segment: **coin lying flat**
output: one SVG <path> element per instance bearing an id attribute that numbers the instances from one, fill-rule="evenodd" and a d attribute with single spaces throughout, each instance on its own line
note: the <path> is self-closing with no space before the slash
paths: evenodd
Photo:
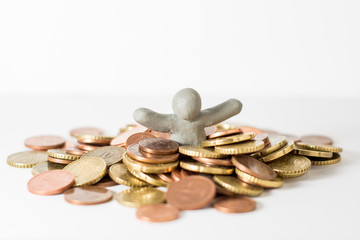
<path id="1" fill-rule="evenodd" d="M 229 213 L 238 213 L 249 212 L 254 210 L 256 206 L 256 202 L 252 199 L 248 197 L 244 196 L 230 197 L 222 196 L 224 197 L 219 197 L 215 199 L 214 204 L 214 208 L 222 212 Z"/>
<path id="2" fill-rule="evenodd" d="M 294 149 L 293 153 L 297 155 L 307 156 L 312 157 L 329 158 L 330 158 L 334 155 L 333 154 L 332 152 L 316 151 L 314 150 L 300 149 L 296 148 L 298 149 Z"/>
<path id="3" fill-rule="evenodd" d="M 307 136 L 302 136 L 300 140 L 301 142 L 313 144 L 327 145 L 331 145 L 333 144 L 333 140 L 330 138 L 326 136 L 314 135 L 305 135 Z"/>
<path id="4" fill-rule="evenodd" d="M 127 149 L 127 154 L 132 158 L 139 161 L 147 163 L 167 163 L 176 161 L 179 157 L 179 153 L 169 154 L 147 154 L 144 152 L 140 151 L 138 142 L 130 145 Z"/>
<path id="5" fill-rule="evenodd" d="M 75 179 L 74 180 L 74 175 L 70 172 L 63 170 L 53 170 L 44 172 L 37 175 L 30 179 L 27 185 L 29 192 L 39 195 L 52 195 L 60 193 L 71 187 L 74 183 Z"/>
<path id="6" fill-rule="evenodd" d="M 69 164 L 73 162 L 75 160 L 67 160 L 56 158 L 55 158 L 48 156 L 48 158 L 47 158 L 49 162 L 61 164 Z"/>
<path id="7" fill-rule="evenodd" d="M 150 205 L 144 205 L 138 208 L 137 212 L 136 213 L 137 218 L 144 221 L 153 222 L 165 222 L 174 220 L 178 218 L 179 216 L 179 209 L 176 207 L 172 205 L 168 204 L 154 204 Z"/>
<path id="8" fill-rule="evenodd" d="M 70 172 L 74 174 L 75 180 L 74 186 L 80 186 L 91 185 L 97 182 L 106 174 L 106 170 L 107 168 L 106 163 L 102 158 L 96 157 L 85 157 L 78 160 L 76 160 L 63 168 L 65 170 Z"/>
<path id="9" fill-rule="evenodd" d="M 218 131 L 212 134 L 208 135 L 208 138 L 211 139 L 227 136 L 233 135 L 236 134 L 241 134 L 242 132 L 242 130 L 237 128 L 233 128 L 235 129 L 230 129 L 226 130 Z"/>
<path id="10" fill-rule="evenodd" d="M 110 201 L 113 197 L 113 192 L 107 189 L 99 187 L 91 186 L 82 186 L 84 187 L 79 187 L 68 189 L 64 194 L 64 198 L 67 202 L 78 205 L 91 205 L 103 203 Z"/>
<path id="11" fill-rule="evenodd" d="M 240 134 L 239 134 L 222 137 L 213 139 L 206 140 L 201 142 L 201 146 L 204 147 L 209 147 L 225 145 L 237 143 L 246 141 L 254 138 L 255 137 L 255 133 L 251 132 L 246 133 Z"/>
<path id="12" fill-rule="evenodd" d="M 78 143 L 89 144 L 106 145 L 110 144 L 111 140 L 115 137 L 99 135 L 80 135 L 76 137 L 78 138 L 77 139 Z"/>
<path id="13" fill-rule="evenodd" d="M 263 191 L 263 188 L 259 186 L 251 185 L 244 182 L 237 178 L 238 177 L 228 176 L 217 175 L 212 179 L 218 184 L 223 187 L 227 190 L 234 193 L 243 195 L 252 196 L 256 196 L 260 195 Z"/>
<path id="14" fill-rule="evenodd" d="M 296 144 L 297 148 L 311 150 L 317 151 L 321 151 L 337 153 L 342 152 L 342 148 L 329 145 L 323 145 L 307 143 L 300 142 Z"/>
<path id="15" fill-rule="evenodd" d="M 185 209 L 189 210 L 202 208 L 209 204 L 215 196 L 216 192 L 216 188 L 213 182 L 209 179 L 205 177 L 201 176 L 189 176 L 179 180 L 181 181 L 171 183 L 166 194 L 166 198 L 167 202 L 181 209 Z"/>
<path id="16" fill-rule="evenodd" d="M 101 147 L 88 152 L 81 156 L 83 157 L 80 158 L 89 157 L 99 157 L 105 160 L 107 166 L 110 166 L 116 163 L 121 162 L 122 159 L 124 154 L 126 151 L 124 148 L 116 146 L 108 146 L 104 147 Z"/>
<path id="17" fill-rule="evenodd" d="M 34 166 L 39 163 L 46 162 L 48 156 L 46 152 L 38 151 L 24 151 L 26 152 L 21 152 L 12 154 L 8 156 L 7 161 L 8 165 L 19 168 L 30 168 Z"/>
<path id="18" fill-rule="evenodd" d="M 67 154 L 65 149 L 48 149 L 47 152 L 48 156 L 52 157 L 53 158 L 61 159 L 66 160 L 76 160 L 80 158 L 80 156 L 71 154 Z"/>
<path id="19" fill-rule="evenodd" d="M 223 158 L 226 157 L 222 154 L 218 153 L 214 151 L 210 148 L 204 148 L 200 146 L 195 146 L 185 145 L 179 147 L 179 152 L 185 155 L 195 157 L 217 158 Z"/>
<path id="20" fill-rule="evenodd" d="M 341 161 L 341 157 L 340 154 L 336 153 L 334 153 L 332 158 L 314 158 L 310 157 L 311 163 L 313 165 L 332 165 L 337 163 Z"/>
<path id="21" fill-rule="evenodd" d="M 192 160 L 184 160 L 180 161 L 180 167 L 187 170 L 201 173 L 214 174 L 229 175 L 233 173 L 234 169 L 233 167 L 213 166 L 209 166 L 199 162 Z"/>
<path id="22" fill-rule="evenodd" d="M 273 168 L 276 173 L 281 177 L 286 178 L 291 178 L 300 176 L 304 174 L 308 171 L 310 170 L 311 165 L 311 161 L 306 157 L 297 155 L 289 154 L 269 163 L 268 165 L 272 168 Z"/>
<path id="23" fill-rule="evenodd" d="M 294 142 L 289 140 L 288 140 L 287 144 L 279 149 L 271 153 L 260 158 L 258 159 L 264 162 L 269 162 L 279 158 L 291 152 L 295 147 Z"/>
<path id="24" fill-rule="evenodd" d="M 126 140 L 126 144 L 125 145 L 127 149 L 131 144 L 138 143 L 142 140 L 145 139 L 149 138 L 153 138 L 157 137 L 156 135 L 150 132 L 143 132 L 139 133 L 136 133 L 132 135 Z"/>
<path id="25" fill-rule="evenodd" d="M 177 153 L 179 146 L 180 145 L 176 142 L 171 140 L 160 138 L 147 138 L 140 141 L 139 142 L 139 147 L 142 151 L 154 154 L 170 154 Z"/>
<path id="26" fill-rule="evenodd" d="M 109 170 L 109 175 L 113 181 L 114 181 L 119 184 L 125 185 L 131 187 L 141 187 L 148 186 L 148 183 L 138 179 L 131 174 L 128 170 L 126 166 L 122 163 L 118 163 L 113 165 L 112 165 Z"/>
<path id="27" fill-rule="evenodd" d="M 144 187 L 142 188 L 134 188 L 128 189 L 118 193 L 116 196 L 116 200 L 121 204 L 125 206 L 130 207 L 138 208 L 144 205 L 152 204 L 156 204 L 163 203 L 165 200 L 165 192 L 162 191 L 158 189 L 150 187 Z"/>
<path id="28" fill-rule="evenodd" d="M 276 174 L 274 170 L 267 165 L 260 161 L 254 158 L 247 156 L 243 155 L 239 155 L 237 156 L 233 156 L 232 158 L 232 162 L 236 168 L 237 168 L 243 172 L 264 180 L 271 180 L 275 179 L 277 175 Z"/>
<path id="29" fill-rule="evenodd" d="M 33 166 L 31 171 L 33 176 L 35 176 L 43 172 L 49 171 L 52 170 L 56 170 L 63 169 L 65 165 L 56 163 L 48 162 L 43 162 L 38 164 L 37 163 L 34 167 Z"/>
<path id="30" fill-rule="evenodd" d="M 31 137 L 25 140 L 25 146 L 30 148 L 34 150 L 45 150 L 57 148 L 60 148 L 64 146 L 66 141 L 65 139 L 59 136 L 47 135 L 43 136 L 37 136 Z"/>
<path id="31" fill-rule="evenodd" d="M 98 145 L 94 145 L 86 144 L 78 143 L 77 148 L 79 148 L 81 150 L 88 151 L 95 150 L 97 148 L 102 147 Z"/>
<path id="32" fill-rule="evenodd" d="M 249 140 L 249 141 L 233 144 L 228 145 L 216 146 L 214 151 L 224 155 L 229 155 L 246 154 L 255 152 L 260 150 L 264 148 L 265 145 L 263 141 L 259 141 Z"/>
<path id="33" fill-rule="evenodd" d="M 272 180 L 266 180 L 259 178 L 253 176 L 249 174 L 238 169 L 235 169 L 235 171 L 238 176 L 241 180 L 245 182 L 253 185 L 257 185 L 266 188 L 278 188 L 282 186 L 284 182 L 284 181 L 282 178 L 278 177 Z"/>
<path id="34" fill-rule="evenodd" d="M 153 164 L 140 162 L 133 159 L 126 153 L 123 158 L 123 161 L 126 166 L 130 169 L 143 172 L 146 173 L 165 173 L 173 171 L 178 165 L 179 163 L 180 162 L 176 161 L 168 163 L 163 163 Z"/>
<path id="35" fill-rule="evenodd" d="M 92 127 L 82 127 L 80 128 L 73 129 L 70 131 L 70 135 L 74 137 L 76 137 L 82 135 L 102 135 L 103 133 L 101 129 Z"/>

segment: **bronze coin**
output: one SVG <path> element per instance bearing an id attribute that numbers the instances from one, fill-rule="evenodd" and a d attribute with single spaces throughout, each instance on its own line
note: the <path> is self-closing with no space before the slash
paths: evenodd
<path id="1" fill-rule="evenodd" d="M 194 209 L 200 209 L 204 207 L 210 203 L 215 196 L 216 192 L 216 187 L 212 180 L 206 177 L 200 176 L 189 176 L 179 180 L 181 181 L 171 183 L 166 194 L 166 198 L 167 202 L 181 209 L 191 210 Z"/>
<path id="2" fill-rule="evenodd" d="M 251 175 L 258 178 L 265 180 L 271 180 L 275 179 L 277 175 L 275 171 L 267 165 L 264 163 L 252 157 L 244 155 L 234 155 L 231 160 L 235 167 L 242 171 Z"/>
<path id="3" fill-rule="evenodd" d="M 225 130 L 216 132 L 212 134 L 209 135 L 208 138 L 211 139 L 215 138 L 228 136 L 236 134 L 240 134 L 244 132 L 242 130 L 238 128 L 234 128 L 234 129 Z"/>
<path id="4" fill-rule="evenodd" d="M 164 222 L 174 220 L 178 218 L 179 214 L 179 209 L 176 207 L 170 204 L 152 204 L 148 205 L 144 205 L 139 207 L 136 213 L 137 218 L 144 221 L 153 222 Z"/>
<path id="5" fill-rule="evenodd" d="M 75 148 L 75 143 L 74 143 L 71 141 L 66 141 L 64 146 L 61 148 L 65 150 L 65 149 L 70 148 Z"/>
<path id="6" fill-rule="evenodd" d="M 205 130 L 205 135 L 208 136 L 217 132 L 218 130 L 216 126 L 215 125 L 213 126 L 205 127 L 204 132 Z"/>
<path id="7" fill-rule="evenodd" d="M 77 140 L 78 143 L 85 144 L 90 144 L 100 146 L 105 146 L 110 144 L 111 140 L 107 139 L 101 139 L 91 138 L 87 138 L 85 134 L 84 136 L 86 137 L 79 137 Z"/>
<path id="8" fill-rule="evenodd" d="M 200 157 L 193 157 L 191 158 L 199 162 L 203 163 L 207 165 L 220 166 L 234 166 L 230 159 L 225 158 L 221 159 L 210 158 Z"/>
<path id="9" fill-rule="evenodd" d="M 85 186 L 81 187 L 71 188 L 64 193 L 64 199 L 68 202 L 73 204 L 82 205 L 91 205 L 103 203 L 110 201 L 113 197 L 113 192 L 105 188 L 92 186 Z"/>
<path id="10" fill-rule="evenodd" d="M 258 134 L 252 139 L 255 140 L 259 140 L 264 142 L 266 148 L 269 144 L 270 146 L 270 141 L 269 137 L 267 133 L 261 133 L 263 134 Z"/>
<path id="11" fill-rule="evenodd" d="M 103 177 L 100 181 L 93 185 L 91 186 L 101 187 L 103 188 L 115 186 L 119 185 L 119 184 L 112 180 L 109 175 L 107 175 Z"/>
<path id="12" fill-rule="evenodd" d="M 125 145 L 127 149 L 131 144 L 137 143 L 143 139 L 150 138 L 158 137 L 154 134 L 149 132 L 143 132 L 141 133 L 136 133 L 130 136 L 127 140 Z"/>
<path id="13" fill-rule="evenodd" d="M 44 150 L 60 148 L 64 146 L 66 141 L 65 139 L 59 136 L 54 136 L 51 135 L 47 136 L 39 136 L 31 137 L 25 140 L 25 146 L 30 148 L 34 150 Z"/>
<path id="14" fill-rule="evenodd" d="M 173 181 L 177 182 L 180 181 L 181 177 L 180 173 L 181 169 L 182 168 L 179 168 L 175 169 L 175 170 L 171 172 L 171 176 L 173 180 Z"/>
<path id="15" fill-rule="evenodd" d="M 84 151 L 79 149 L 75 147 L 72 147 L 64 149 L 66 150 L 66 153 L 80 156 L 86 153 L 88 151 Z"/>
<path id="16" fill-rule="evenodd" d="M 81 149 L 79 150 L 89 151 L 94 150 L 100 147 L 102 147 L 97 145 L 85 144 L 79 143 L 77 146 L 77 148 Z"/>
<path id="17" fill-rule="evenodd" d="M 111 141 L 110 145 L 115 146 L 116 146 L 120 145 L 125 146 L 127 139 L 132 135 L 136 133 L 144 132 L 148 129 L 146 127 L 139 125 L 135 126 L 137 127 L 132 128 L 132 129 L 121 133 Z"/>
<path id="18" fill-rule="evenodd" d="M 157 174 L 161 180 L 165 181 L 163 182 L 172 183 L 170 182 L 174 181 L 171 175 L 171 173 L 161 173 Z"/>
<path id="19" fill-rule="evenodd" d="M 145 156 L 140 150 L 139 147 L 139 143 L 134 143 L 136 144 L 131 144 L 127 149 L 127 154 L 131 157 L 139 161 L 147 163 L 167 163 L 176 161 L 179 157 L 179 153 L 172 154 L 166 155 L 157 154 L 153 154 Z"/>
<path id="20" fill-rule="evenodd" d="M 309 135 L 305 136 L 302 136 L 300 140 L 302 142 L 312 144 L 327 145 L 331 145 L 333 144 L 333 140 L 330 138 L 326 136 L 314 135 Z"/>
<path id="21" fill-rule="evenodd" d="M 70 131 L 70 135 L 74 137 L 76 137 L 82 135 L 102 135 L 103 133 L 103 131 L 101 129 L 92 127 L 84 127 L 80 128 L 73 129 Z"/>
<path id="22" fill-rule="evenodd" d="M 50 162 L 64 164 L 69 164 L 73 162 L 73 160 L 68 160 L 56 158 L 48 156 L 48 161 Z"/>
<path id="23" fill-rule="evenodd" d="M 264 133 L 263 131 L 257 128 L 252 127 L 248 126 L 240 126 L 242 127 L 237 127 L 239 128 L 244 132 L 242 133 L 253 132 L 256 134 L 260 134 Z"/>
<path id="24" fill-rule="evenodd" d="M 157 137 L 167 139 L 171 139 L 171 133 L 165 133 L 152 130 L 149 132 L 153 134 Z"/>
<path id="25" fill-rule="evenodd" d="M 27 185 L 29 192 L 39 195 L 52 195 L 60 193 L 71 187 L 75 183 L 74 175 L 68 171 L 62 170 L 51 170 L 39 174 L 30 179 Z"/>
<path id="26" fill-rule="evenodd" d="M 139 142 L 139 148 L 143 151 L 150 153 L 157 154 L 172 154 L 177 152 L 180 145 L 176 142 L 171 140 L 160 138 L 147 138 L 149 139 L 144 139 Z"/>
<path id="27" fill-rule="evenodd" d="M 222 197 L 216 198 L 214 201 L 214 208 L 222 212 L 229 213 L 240 213 L 252 211 L 254 210 L 256 206 L 256 202 L 252 199 L 248 197 L 244 196 L 230 197 L 224 196 Z"/>

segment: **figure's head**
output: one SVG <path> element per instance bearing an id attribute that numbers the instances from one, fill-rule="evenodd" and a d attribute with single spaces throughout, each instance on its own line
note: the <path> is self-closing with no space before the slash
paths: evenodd
<path id="1" fill-rule="evenodd" d="M 190 121 L 194 120 L 197 117 L 201 110 L 201 98 L 197 91 L 191 88 L 186 88 L 177 92 L 174 97 L 172 103 L 172 107 L 174 112 L 179 118 Z"/>

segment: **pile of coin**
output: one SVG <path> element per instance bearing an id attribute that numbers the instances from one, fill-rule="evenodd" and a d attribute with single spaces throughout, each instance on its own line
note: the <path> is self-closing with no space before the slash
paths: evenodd
<path id="1" fill-rule="evenodd" d="M 32 168 L 33 177 L 28 183 L 28 189 L 32 194 L 49 195 L 63 193 L 66 201 L 73 204 L 86 205 L 103 203 L 112 200 L 114 193 L 106 188 L 120 184 L 131 187 L 116 194 L 116 201 L 125 206 L 138 208 L 136 215 L 141 220 L 157 222 L 169 221 L 178 218 L 180 210 L 191 210 L 212 206 L 222 212 L 234 213 L 247 212 L 255 209 L 256 203 L 251 197 L 259 196 L 265 188 L 280 188 L 284 183 L 284 179 L 298 177 L 309 171 L 312 165 L 329 165 L 337 163 L 341 160 L 340 154 L 341 148 L 333 146 L 330 138 L 322 136 L 307 136 L 299 137 L 281 134 L 247 126 L 236 127 L 224 123 L 204 129 L 208 138 L 198 146 L 180 145 L 170 139 L 170 134 L 153 131 L 141 126 L 131 124 L 121 129 L 117 137 L 104 136 L 99 128 L 80 128 L 71 130 L 70 135 L 76 138 L 77 144 L 70 142 L 59 136 L 35 136 L 25 140 L 25 145 L 33 150 L 9 155 L 7 162 L 11 167 Z"/>

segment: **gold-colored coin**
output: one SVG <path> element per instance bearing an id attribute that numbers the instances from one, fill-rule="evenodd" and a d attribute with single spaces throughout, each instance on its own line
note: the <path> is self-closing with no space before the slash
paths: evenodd
<path id="1" fill-rule="evenodd" d="M 158 189 L 150 187 L 144 187 L 142 188 L 134 188 L 128 189 L 118 193 L 116 196 L 116 200 L 121 204 L 128 207 L 132 207 L 137 208 L 143 205 L 164 203 L 165 199 L 165 192 L 162 191 Z"/>
<path id="2" fill-rule="evenodd" d="M 46 152 L 42 151 L 27 151 L 23 152 L 20 152 L 12 154 L 8 156 L 7 161 L 8 165 L 19 168 L 30 168 L 34 166 L 39 163 L 46 162 L 47 162 L 47 158 L 48 156 Z"/>
<path id="3" fill-rule="evenodd" d="M 216 125 L 217 129 L 217 131 L 223 131 L 233 129 L 235 128 L 235 126 L 225 123 L 221 123 Z"/>
<path id="4" fill-rule="evenodd" d="M 66 160 L 76 160 L 80 158 L 80 156 L 66 153 L 66 150 L 62 149 L 48 149 L 47 152 L 48 156 L 54 158 Z"/>
<path id="5" fill-rule="evenodd" d="M 292 154 L 288 154 L 276 160 L 271 162 L 268 164 L 278 175 L 279 176 L 285 178 L 292 178 L 300 176 L 306 173 L 306 172 L 310 170 L 311 166 L 311 161 L 306 157 Z"/>
<path id="6" fill-rule="evenodd" d="M 149 174 L 138 171 L 137 171 L 130 169 L 129 168 L 129 172 L 137 178 L 142 180 L 152 185 L 160 187 L 168 187 L 169 185 L 169 183 L 165 182 L 156 174 Z"/>
<path id="7" fill-rule="evenodd" d="M 123 161 L 123 162 L 127 167 L 129 169 L 146 173 L 165 173 L 170 172 L 177 168 L 179 161 L 172 162 L 168 163 L 161 163 L 155 164 L 145 163 L 137 161 L 132 158 L 127 154 L 124 154 Z"/>
<path id="8" fill-rule="evenodd" d="M 106 147 L 101 147 L 88 152 L 81 156 L 81 158 L 86 157 L 92 157 L 92 156 L 96 157 L 100 157 L 105 160 L 105 161 L 108 167 L 116 163 L 121 162 L 122 159 L 124 154 L 126 153 L 126 151 L 123 147 L 115 146 L 104 146 Z"/>
<path id="9" fill-rule="evenodd" d="M 302 149 L 312 150 L 319 151 L 329 152 L 338 153 L 342 152 L 343 150 L 342 148 L 329 145 L 322 145 L 312 144 L 300 142 L 298 142 L 297 144 L 296 142 L 296 147 Z"/>
<path id="10" fill-rule="evenodd" d="M 128 170 L 126 166 L 122 163 L 118 163 L 113 165 L 109 168 L 109 175 L 112 180 L 119 184 L 125 185 L 131 187 L 141 187 L 148 186 L 148 183 L 138 179 L 131 174 Z"/>
<path id="11" fill-rule="evenodd" d="M 264 180 L 253 176 L 244 172 L 243 172 L 236 168 L 235 171 L 239 178 L 247 183 L 257 185 L 266 188 L 278 188 L 282 186 L 284 182 L 283 178 L 277 177 L 273 180 Z"/>
<path id="12" fill-rule="evenodd" d="M 279 149 L 287 144 L 287 142 L 286 137 L 282 136 L 269 136 L 270 143 L 269 147 L 267 147 L 263 149 L 258 152 L 251 154 L 250 156 L 255 158 L 259 158 L 263 156 L 267 155 Z"/>
<path id="13" fill-rule="evenodd" d="M 311 157 L 329 158 L 332 158 L 333 154 L 332 152 L 327 152 L 311 150 L 303 149 L 294 149 L 294 154 L 299 155 Z"/>
<path id="14" fill-rule="evenodd" d="M 310 158 L 312 166 L 313 165 L 332 165 L 337 163 L 341 161 L 341 157 L 340 154 L 336 153 L 334 153 L 332 158 L 331 159 L 325 158 Z"/>
<path id="15" fill-rule="evenodd" d="M 221 154 L 228 155 L 246 154 L 255 152 L 260 150 L 264 148 L 264 142 L 259 140 L 250 140 L 245 142 L 234 144 L 220 146 L 216 146 L 215 149 L 215 151 Z"/>
<path id="16" fill-rule="evenodd" d="M 33 176 L 35 176 L 43 172 L 50 171 L 50 170 L 54 170 L 63 169 L 65 165 L 63 164 L 56 163 L 50 162 L 43 162 L 38 164 L 37 163 L 34 167 L 33 166 L 31 171 Z"/>
<path id="17" fill-rule="evenodd" d="M 82 186 L 91 185 L 99 181 L 106 173 L 107 168 L 106 163 L 102 158 L 96 157 L 85 157 L 87 158 L 83 158 L 76 160 L 73 162 L 64 167 L 64 170 L 68 171 L 72 173 L 73 173 L 75 180 L 74 186 Z"/>
<path id="18" fill-rule="evenodd" d="M 209 166 L 196 161 L 188 160 L 183 160 L 181 161 L 180 162 L 180 167 L 187 170 L 195 172 L 210 174 L 219 175 L 230 175 L 233 173 L 234 169 L 233 167 L 212 166 Z"/>
<path id="19" fill-rule="evenodd" d="M 264 162 L 269 162 L 279 158 L 289 153 L 293 150 L 295 146 L 293 141 L 292 140 L 288 140 L 287 144 L 281 148 L 271 153 L 260 158 L 258 159 Z"/>
<path id="20" fill-rule="evenodd" d="M 213 177 L 213 178 L 215 182 L 227 190 L 234 193 L 239 194 L 251 196 L 258 196 L 263 192 L 263 188 L 259 186 L 253 185 L 248 184 L 237 178 L 238 177 L 228 176 L 217 175 Z"/>
<path id="21" fill-rule="evenodd" d="M 249 140 L 255 137 L 255 133 L 251 132 L 246 133 L 228 136 L 211 139 L 203 141 L 202 140 L 201 146 L 204 147 L 211 147 L 215 146 L 226 145 L 241 142 Z"/>
<path id="22" fill-rule="evenodd" d="M 185 155 L 195 157 L 217 158 L 222 158 L 225 156 L 221 154 L 216 152 L 211 148 L 204 148 L 200 146 L 195 146 L 185 145 L 179 147 L 179 152 Z"/>
<path id="23" fill-rule="evenodd" d="M 77 135 L 76 138 L 78 139 L 82 139 L 97 140 L 110 141 L 115 137 L 111 136 L 95 135 Z"/>

